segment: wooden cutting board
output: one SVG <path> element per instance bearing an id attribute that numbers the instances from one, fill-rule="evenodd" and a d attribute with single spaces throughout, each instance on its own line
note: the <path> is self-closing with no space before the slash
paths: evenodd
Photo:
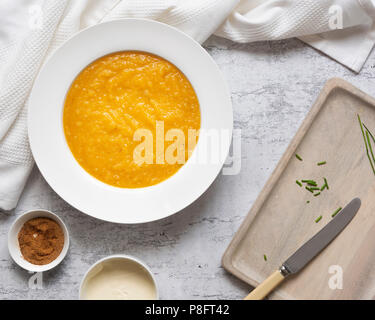
<path id="1" fill-rule="evenodd" d="M 251 210 L 223 256 L 223 265 L 225 269 L 255 287 L 275 270 L 304 243 L 332 219 L 331 214 L 339 207 L 343 207 L 355 197 L 362 199 L 362 205 L 356 216 L 340 235 L 317 257 L 296 276 L 290 276 L 269 298 L 274 299 L 375 299 L 375 178 L 366 155 L 364 142 L 357 117 L 357 113 L 370 130 L 375 134 L 375 100 L 343 80 L 339 79 L 331 79 L 326 85 L 262 191 L 255 202 Z M 330 190 L 325 190 L 317 197 L 297 185 L 295 180 L 312 179 L 323 184 L 323 177 L 327 178 Z M 329 280 L 334 276 L 339 276 L 337 267 L 329 272 L 330 266 L 338 266 L 342 268 L 343 289 L 330 289 Z M 327 165 L 317 166 L 319 161 L 327 161 Z M 324 216 L 317 224 L 314 220 L 321 215 Z M 296 160 L 295 153 L 302 157 L 303 161 Z"/>

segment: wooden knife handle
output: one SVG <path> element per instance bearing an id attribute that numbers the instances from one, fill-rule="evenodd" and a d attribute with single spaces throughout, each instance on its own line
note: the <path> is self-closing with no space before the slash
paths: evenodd
<path id="1" fill-rule="evenodd" d="M 281 270 L 277 270 L 274 272 L 265 280 L 252 291 L 249 295 L 244 298 L 244 300 L 262 300 L 277 287 L 285 278 L 280 271 Z"/>

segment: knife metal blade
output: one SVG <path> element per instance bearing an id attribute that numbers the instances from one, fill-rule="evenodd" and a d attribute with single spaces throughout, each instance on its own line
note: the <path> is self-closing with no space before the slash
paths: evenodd
<path id="1" fill-rule="evenodd" d="M 358 211 L 361 205 L 361 201 L 359 198 L 355 198 L 343 209 L 321 230 L 303 245 L 290 257 L 284 262 L 280 268 L 280 272 L 285 276 L 299 272 L 303 268 L 318 254 L 345 228 L 354 217 Z"/>

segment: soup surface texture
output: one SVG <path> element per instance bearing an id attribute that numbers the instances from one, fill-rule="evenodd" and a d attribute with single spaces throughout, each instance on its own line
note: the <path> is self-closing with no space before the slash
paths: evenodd
<path id="1" fill-rule="evenodd" d="M 99 180 L 113 186 L 125 188 L 135 188 L 151 186 L 166 180 L 180 169 L 190 156 L 194 145 L 188 143 L 188 131 L 194 129 L 198 133 L 194 142 L 197 142 L 200 126 L 200 111 L 198 99 L 192 86 L 186 77 L 176 66 L 157 56 L 143 52 L 125 51 L 111 54 L 100 58 L 89 65 L 79 74 L 72 84 L 66 96 L 63 118 L 63 124 L 67 142 L 76 160 L 86 171 Z M 177 139 L 173 134 L 168 137 L 168 130 L 171 134 L 175 128 L 184 133 L 184 138 L 181 153 L 175 148 Z M 140 145 L 152 147 L 152 161 L 135 161 L 134 153 L 140 155 L 142 159 L 146 159 L 146 151 Z M 146 142 L 146 137 L 138 130 L 147 130 L 152 133 L 152 145 Z M 167 158 L 168 147 L 170 147 L 170 155 L 179 155 L 174 162 Z M 166 133 L 164 148 L 160 151 Z M 139 138 L 135 139 L 136 130 Z"/>

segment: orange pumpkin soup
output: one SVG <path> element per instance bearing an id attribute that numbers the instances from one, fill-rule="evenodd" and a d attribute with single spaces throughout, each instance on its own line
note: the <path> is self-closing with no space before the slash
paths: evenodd
<path id="1" fill-rule="evenodd" d="M 157 56 L 143 52 L 125 51 L 111 54 L 98 59 L 86 67 L 73 82 L 67 94 L 63 114 L 63 123 L 66 139 L 73 155 L 78 162 L 86 171 L 99 180 L 113 186 L 125 188 L 147 187 L 162 182 L 177 172 L 187 160 L 192 150 L 188 150 L 188 131 L 192 129 L 198 131 L 200 127 L 200 110 L 198 100 L 192 85 L 180 70 L 169 62 Z M 183 160 L 172 163 L 157 160 L 157 129 L 159 125 L 163 126 L 162 138 L 171 129 L 177 129 L 183 132 L 185 137 Z M 135 150 L 145 138 L 135 140 L 135 132 L 139 129 L 145 129 L 152 132 L 152 163 L 148 162 L 140 163 L 134 160 Z M 176 141 L 171 139 L 164 142 L 164 151 Z"/>

